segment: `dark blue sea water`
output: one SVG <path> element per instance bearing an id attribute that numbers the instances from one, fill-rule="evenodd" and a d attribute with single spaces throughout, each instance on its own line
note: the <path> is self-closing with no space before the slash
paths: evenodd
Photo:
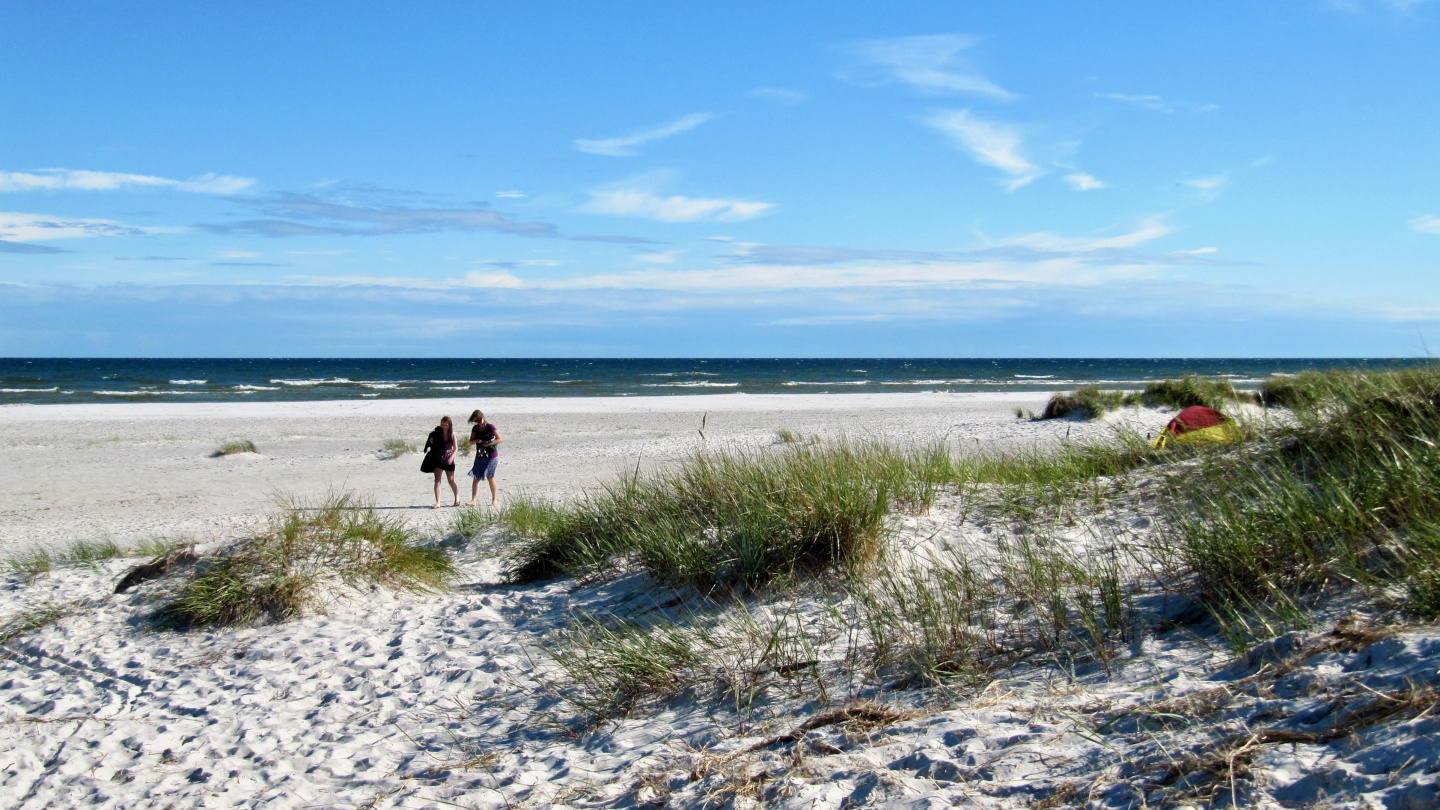
<path id="1" fill-rule="evenodd" d="M 379 398 L 618 396 L 724 393 L 802 393 L 1048 391 L 1068 389 L 1087 382 L 1118 388 L 1141 387 L 1146 381 L 1189 374 L 1226 376 L 1240 387 L 1255 387 L 1266 375 L 1340 367 L 1397 367 L 1430 362 L 1419 359 L 871 359 L 102 359 L 0 358 L 0 404 L 141 401 L 286 401 Z"/>

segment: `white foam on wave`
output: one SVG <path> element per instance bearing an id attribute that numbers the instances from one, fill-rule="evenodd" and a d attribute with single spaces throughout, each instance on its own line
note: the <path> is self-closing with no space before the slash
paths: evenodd
<path id="1" fill-rule="evenodd" d="M 787 386 L 819 386 L 842 385 L 866 385 L 870 384 L 871 380 L 862 380 L 858 381 L 828 381 L 822 382 L 800 381 L 787 381 L 781 384 Z"/>
<path id="2" fill-rule="evenodd" d="M 470 386 L 468 385 L 461 385 L 457 386 L 434 386 L 435 390 L 445 390 L 460 391 L 469 390 Z"/>
<path id="3" fill-rule="evenodd" d="M 492 384 L 497 381 L 493 380 L 431 380 L 425 381 L 431 384 L 438 385 L 457 385 L 462 384 L 467 385 Z"/>
<path id="4" fill-rule="evenodd" d="M 243 384 L 231 386 L 233 390 L 243 393 L 252 393 L 256 391 L 265 391 L 282 390 L 277 386 L 266 386 Z"/>
<path id="5" fill-rule="evenodd" d="M 169 384 L 174 385 L 203 385 L 208 383 L 210 381 L 203 379 L 199 380 L 169 380 Z"/>
<path id="6" fill-rule="evenodd" d="M 709 387 L 724 388 L 737 387 L 741 384 L 737 382 L 687 381 L 686 382 L 656 383 L 641 384 L 642 387 L 669 387 L 692 388 L 702 388 Z"/>
<path id="7" fill-rule="evenodd" d="M 58 386 L 47 388 L 0 388 L 0 393 L 33 393 L 54 392 L 58 391 Z"/>
<path id="8" fill-rule="evenodd" d="M 354 384 L 349 378 L 335 378 L 289 379 L 272 379 L 268 382 L 279 385 L 298 387 L 306 387 L 331 384 Z"/>
<path id="9" fill-rule="evenodd" d="M 102 396 L 166 396 L 195 395 L 201 393 L 196 391 L 141 390 L 121 391 L 117 391 L 97 390 L 89 393 Z"/>

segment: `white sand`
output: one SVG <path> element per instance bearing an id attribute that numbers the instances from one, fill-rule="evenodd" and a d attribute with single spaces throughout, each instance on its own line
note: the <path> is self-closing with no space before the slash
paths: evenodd
<path id="1" fill-rule="evenodd" d="M 504 491 L 524 490 L 557 497 L 616 478 L 621 471 L 673 461 L 701 446 L 701 421 L 708 446 L 760 447 L 774 442 L 778 428 L 831 439 L 880 437 L 905 442 L 946 439 L 958 445 L 983 442 L 1016 444 L 1104 435 L 1113 429 L 1105 423 L 1019 421 L 1014 408 L 1043 409 L 1045 394 L 959 394 L 754 395 L 728 394 L 707 396 L 466 400 L 374 400 L 285 403 L 90 404 L 0 407 L 0 556 L 31 545 L 55 549 L 78 539 L 111 538 L 122 545 L 153 537 L 225 538 L 252 529 L 273 512 L 277 497 L 319 498 L 332 491 L 351 491 L 387 510 L 401 511 L 421 527 L 450 520 L 450 514 L 432 515 L 432 478 L 419 472 L 419 454 L 389 459 L 379 450 L 387 439 L 402 438 L 421 448 L 428 432 L 447 413 L 468 436 L 465 420 L 473 409 L 482 407 L 504 436 L 497 478 Z M 224 441 L 253 440 L 259 452 L 213 459 L 210 454 Z M 463 502 L 469 500 L 468 460 L 461 459 L 455 471 Z"/>
<path id="2" fill-rule="evenodd" d="M 451 593 L 400 597 L 381 590 L 340 600 L 321 613 L 278 625 L 214 631 L 155 631 L 145 622 L 162 582 L 114 596 L 113 583 L 135 560 L 60 567 L 32 584 L 0 576 L 0 622 L 45 605 L 66 606 L 68 616 L 11 640 L 0 660 L 0 808 L 325 808 L 706 807 L 730 796 L 741 807 L 1024 807 L 1057 793 L 1070 799 L 1050 806 L 1140 807 L 1138 783 L 1160 807 L 1156 785 L 1171 761 L 1274 724 L 1321 734 L 1378 699 L 1440 682 L 1440 638 L 1431 628 L 1335 649 L 1323 635 L 1290 634 L 1233 665 L 1221 641 L 1183 628 L 1138 640 L 1106 670 L 1054 663 L 1008 671 L 974 698 L 903 689 L 884 696 L 892 705 L 916 708 L 914 719 L 865 733 L 824 726 L 790 743 L 751 749 L 817 713 L 816 694 L 772 673 L 768 699 L 741 718 L 723 701 L 679 700 L 593 727 L 549 690 L 551 634 L 578 610 L 638 616 L 668 594 L 639 573 L 597 583 L 554 580 L 527 586 L 504 585 L 483 541 L 455 551 L 461 574 Z M 390 436 L 422 439 L 437 413 L 468 414 L 470 401 L 213 406 L 79 406 L 0 409 L 4 542 L 53 546 L 106 531 L 119 540 L 155 534 L 234 535 L 269 515 L 272 489 L 310 496 L 341 485 L 371 496 L 434 535 L 454 511 L 432 512 L 416 456 L 383 462 L 373 451 Z M 1020 423 L 1012 407 L 1038 407 L 1044 397 L 857 396 L 718 397 L 641 400 L 516 400 L 487 403 L 507 439 L 501 461 L 506 483 L 560 495 L 598 483 L 636 462 L 663 463 L 695 449 L 702 412 L 709 444 L 758 448 L 773 442 L 776 428 L 823 435 L 1019 445 L 1111 431 L 1106 423 Z M 1336 741 L 1264 746 L 1245 756 L 1262 789 L 1239 794 L 1248 807 L 1435 807 L 1440 718 L 1412 713 Z M 959 496 L 949 496 L 926 515 L 893 518 L 897 544 L 984 542 L 998 526 L 977 522 Z M 1145 725 L 1146 711 L 1172 718 L 1179 709 L 1155 701 L 1197 695 L 1210 714 L 1194 726 Z M 260 457 L 212 459 L 206 453 L 228 438 L 252 438 Z M 1265 679 L 1261 667 L 1308 646 L 1315 653 L 1286 677 Z M 867 694 L 863 678 L 830 694 L 837 704 Z M 825 613 L 803 598 L 795 607 L 802 622 L 825 622 Z M 841 662 L 838 638 L 816 650 L 824 666 Z M 1082 521 L 1066 535 L 1078 543 L 1104 525 Z M 1140 412 L 1140 424 L 1163 423 L 1166 413 Z"/>

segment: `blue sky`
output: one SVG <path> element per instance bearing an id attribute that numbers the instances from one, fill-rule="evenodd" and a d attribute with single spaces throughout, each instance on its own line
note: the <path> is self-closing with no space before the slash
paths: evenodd
<path id="1" fill-rule="evenodd" d="M 0 355 L 141 356 L 1417 356 L 1440 343 L 1440 0 L 1278 0 L 1264 2 L 559 3 L 9 3 L 0 20 Z"/>

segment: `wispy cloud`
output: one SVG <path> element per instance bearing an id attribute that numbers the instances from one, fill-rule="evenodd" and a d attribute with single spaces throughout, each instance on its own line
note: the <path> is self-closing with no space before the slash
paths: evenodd
<path id="1" fill-rule="evenodd" d="M 1014 126 L 977 119 L 967 110 L 934 110 L 923 122 L 944 134 L 969 153 L 976 162 L 999 169 L 1011 178 L 1003 183 L 1009 191 L 1015 190 L 1031 182 L 1042 174 L 1042 170 L 1027 160 L 1021 153 L 1023 142 L 1019 129 Z"/>
<path id="2" fill-rule="evenodd" d="M 749 97 L 775 102 L 786 105 L 793 105 L 808 99 L 807 93 L 776 87 L 759 87 L 750 90 L 745 94 Z"/>
<path id="3" fill-rule="evenodd" d="M 1075 189 L 1081 191 L 1100 189 L 1106 187 L 1104 183 L 1086 172 L 1075 172 L 1064 176 L 1064 180 L 1068 183 Z"/>
<path id="4" fill-rule="evenodd" d="M 242 193 L 255 185 L 255 179 L 209 173 L 185 180 L 180 180 L 137 174 L 64 169 L 42 169 L 29 172 L 0 172 L 0 192 L 57 191 L 62 190 L 107 191 L 131 188 L 166 188 L 186 192 L 225 195 Z"/>
<path id="5" fill-rule="evenodd" d="M 1332 9 L 1354 13 L 1362 13 L 1372 7 L 1378 7 L 1384 10 L 1405 14 L 1425 3 L 1428 0 L 1331 0 L 1326 4 Z"/>
<path id="6" fill-rule="evenodd" d="M 1227 172 L 1212 176 L 1183 180 L 1181 184 L 1193 188 L 1200 192 L 1201 198 L 1207 201 L 1216 199 L 1231 181 Z"/>
<path id="7" fill-rule="evenodd" d="M 1100 93 L 1096 92 L 1095 97 L 1124 103 L 1154 111 L 1166 113 L 1203 113 L 1212 112 L 1219 109 L 1218 105 L 1211 103 L 1202 104 L 1186 101 L 1167 100 L 1159 96 L 1115 93 Z"/>
<path id="8" fill-rule="evenodd" d="M 27 254 L 55 254 L 70 252 L 53 246 L 14 242 L 0 239 L 0 253 Z"/>
<path id="9" fill-rule="evenodd" d="M 257 210 L 275 217 L 220 224 L 200 225 L 203 229 L 223 233 L 245 233 L 275 237 L 313 235 L 353 235 L 366 236 L 464 231 L 486 231 L 532 237 L 556 237 L 560 234 L 551 223 L 518 221 L 479 202 L 468 208 L 369 206 L 336 203 L 311 195 L 284 193 L 268 199 L 247 201 Z"/>
<path id="10" fill-rule="evenodd" d="M 1440 217 L 1426 215 L 1413 218 L 1409 223 L 1412 229 L 1421 233 L 1440 235 Z"/>
<path id="11" fill-rule="evenodd" d="M 717 116 L 706 111 L 686 115 L 664 125 L 636 132 L 623 136 L 601 139 L 578 139 L 574 141 L 574 146 L 577 150 L 585 153 L 618 157 L 639 155 L 638 147 L 650 142 L 670 137 L 695 128 Z"/>
<path id="12" fill-rule="evenodd" d="M 844 77 L 862 84 L 900 82 L 926 94 L 947 94 L 956 93 L 974 95 L 998 101 L 1008 101 L 1017 98 L 1014 94 L 998 86 L 957 56 L 976 42 L 973 38 L 953 35 L 931 35 L 866 41 L 852 45 L 847 50 L 865 61 L 871 72 L 847 72 Z M 878 68 L 879 76 L 873 73 Z"/>
<path id="13" fill-rule="evenodd" d="M 47 215 L 11 212 L 0 212 L 0 240 L 15 242 L 25 242 L 80 238 L 130 236 L 159 232 L 166 229 L 148 228 L 128 225 L 110 220 L 51 217 Z"/>
<path id="14" fill-rule="evenodd" d="M 666 222 L 722 221 L 742 221 L 752 219 L 765 213 L 775 206 L 771 203 L 729 199 L 700 198 L 677 195 L 662 196 L 656 189 L 657 185 L 669 175 L 652 174 L 614 185 L 590 191 L 591 199 L 578 209 L 587 213 L 644 218 Z"/>
<path id="15" fill-rule="evenodd" d="M 500 198 L 524 198 L 528 195 L 520 191 L 516 190 L 509 190 L 507 191 L 499 191 L 495 193 L 495 197 Z"/>

